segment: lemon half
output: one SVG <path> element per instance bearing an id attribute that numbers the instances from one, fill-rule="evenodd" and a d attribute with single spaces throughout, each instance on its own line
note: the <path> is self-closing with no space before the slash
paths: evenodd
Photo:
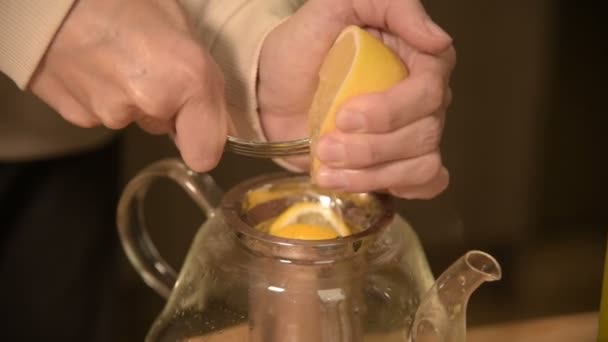
<path id="1" fill-rule="evenodd" d="M 349 26 L 342 31 L 329 51 L 319 71 L 319 83 L 309 110 L 309 126 L 311 142 L 311 174 L 314 175 L 320 163 L 315 157 L 318 138 L 334 129 L 337 110 L 347 100 L 355 96 L 384 91 L 391 87 L 408 76 L 407 68 L 396 54 L 382 42 L 366 31 L 356 26 Z M 339 215 L 331 209 L 318 203 L 308 202 L 300 202 L 291 206 L 278 217 L 271 225 L 268 232 L 272 235 L 286 238 L 310 240 L 329 239 L 351 235 L 351 231 Z M 250 195 L 249 205 L 263 202 L 282 195 L 261 192 Z"/>
<path id="2" fill-rule="evenodd" d="M 319 203 L 309 202 L 301 202 L 293 205 L 281 214 L 272 224 L 269 229 L 269 234 L 276 236 L 295 239 L 313 240 L 330 239 L 340 236 L 347 236 L 351 234 L 350 230 L 341 218 L 330 208 L 324 206 Z"/>
<path id="3" fill-rule="evenodd" d="M 319 76 L 319 83 L 309 110 L 309 125 L 311 141 L 311 174 L 315 174 L 320 162 L 314 157 L 318 138 L 322 135 L 334 129 L 337 110 L 347 100 L 355 96 L 384 91 L 407 77 L 408 72 L 406 67 L 399 57 L 381 41 L 360 27 L 354 26 L 349 26 L 342 31 L 329 51 L 320 69 Z"/>

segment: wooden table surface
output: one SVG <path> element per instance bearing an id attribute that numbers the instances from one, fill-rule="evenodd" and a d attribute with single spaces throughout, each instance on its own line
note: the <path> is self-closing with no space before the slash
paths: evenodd
<path id="1" fill-rule="evenodd" d="M 478 327 L 469 329 L 467 342 L 534 342 L 597 342 L 598 320 L 598 313 L 583 313 L 577 314 L 539 319 L 518 322 L 506 323 Z"/>
<path id="2" fill-rule="evenodd" d="M 598 313 L 583 313 L 578 314 L 539 319 L 475 327 L 469 329 L 467 338 L 467 342 L 597 342 Z M 244 342 L 248 333 L 247 325 L 240 325 L 222 331 L 221 333 L 188 339 L 187 342 Z M 387 339 L 380 336 L 375 337 L 368 337 L 365 341 L 382 341 Z"/>

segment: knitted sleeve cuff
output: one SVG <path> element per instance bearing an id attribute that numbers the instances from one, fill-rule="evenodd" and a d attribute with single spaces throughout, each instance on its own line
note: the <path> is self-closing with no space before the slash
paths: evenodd
<path id="1" fill-rule="evenodd" d="M 25 89 L 29 81 L 66 16 L 72 7 L 74 0 L 54 0 L 50 1 L 36 0 L 1 0 L 0 5 L 0 70 L 14 81 L 21 89 Z"/>

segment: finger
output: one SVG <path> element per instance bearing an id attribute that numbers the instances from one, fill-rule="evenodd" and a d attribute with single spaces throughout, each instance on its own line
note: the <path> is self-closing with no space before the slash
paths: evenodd
<path id="1" fill-rule="evenodd" d="M 60 102 L 50 106 L 55 108 L 58 113 L 67 121 L 77 126 L 84 128 L 90 128 L 100 126 L 101 124 L 100 120 L 96 116 L 92 114 L 76 100 L 72 98 L 64 98 L 59 101 Z"/>
<path id="2" fill-rule="evenodd" d="M 375 134 L 359 133 L 347 134 L 336 131 L 322 137 L 319 141 L 316 151 L 320 161 L 330 167 L 335 168 L 361 169 L 386 162 L 417 157 L 431 152 L 438 149 L 441 140 L 444 116 L 442 112 L 435 115 L 430 115 L 393 132 L 382 134 Z"/>
<path id="3" fill-rule="evenodd" d="M 123 102 L 117 102 L 114 107 L 96 108 L 96 115 L 105 127 L 116 130 L 123 129 L 131 123 L 137 120 L 141 117 L 143 117 L 143 113 L 132 105 L 126 105 L 126 101 Z"/>
<path id="4" fill-rule="evenodd" d="M 322 164 L 315 176 L 316 183 L 322 187 L 338 190 L 356 192 L 364 192 L 385 189 L 422 185 L 431 181 L 440 171 L 442 167 L 441 158 L 438 151 L 415 158 L 386 163 L 365 169 L 333 169 Z"/>
<path id="5" fill-rule="evenodd" d="M 186 164 L 195 171 L 200 172 L 208 171 L 215 167 L 218 163 L 222 154 L 227 133 L 226 110 L 221 96 L 201 96 L 191 98 L 184 104 L 176 116 L 175 125 L 176 132 L 175 141 Z"/>
<path id="6" fill-rule="evenodd" d="M 353 7 L 358 20 L 357 24 L 365 26 L 371 26 L 388 31 L 393 32 L 401 38 L 419 50 L 431 53 L 437 53 L 445 50 L 451 45 L 452 41 L 451 37 L 438 25 L 429 16 L 419 0 L 363 0 L 353 2 Z"/>
<path id="7" fill-rule="evenodd" d="M 448 170 L 444 167 L 442 167 L 439 173 L 429 182 L 423 185 L 395 188 L 389 189 L 389 192 L 394 196 L 406 199 L 430 199 L 435 197 L 444 191 L 448 187 L 450 178 Z"/>
<path id="8" fill-rule="evenodd" d="M 404 53 L 404 57 L 410 58 L 410 77 L 385 92 L 371 94 L 355 97 L 344 103 L 340 109 L 336 119 L 336 124 L 339 129 L 348 132 L 382 133 L 394 130 L 404 126 L 424 116 L 449 103 L 451 96 L 448 86 L 450 76 L 455 64 L 455 51 L 451 49 L 437 57 L 417 52 L 413 54 Z"/>
<path id="9" fill-rule="evenodd" d="M 79 127 L 88 128 L 99 126 L 101 124 L 100 120 L 91 113 L 92 112 L 75 99 L 71 93 L 59 82 L 56 82 L 47 77 L 37 77 L 31 86 L 31 90 L 57 112 L 67 121 Z"/>
<path id="10" fill-rule="evenodd" d="M 144 115 L 142 111 L 133 104 L 125 93 L 103 82 L 91 86 L 95 91 L 94 96 L 89 96 L 87 103 L 105 127 L 116 130 L 123 129 L 131 123 Z"/>
<path id="11" fill-rule="evenodd" d="M 451 94 L 446 82 L 440 73 L 430 71 L 419 73 L 399 83 L 385 92 L 362 95 L 350 99 L 341 106 L 336 117 L 336 127 L 343 132 L 356 133 L 387 133 L 401 128 L 428 115 L 439 111 L 448 105 L 451 98 Z"/>
<path id="12" fill-rule="evenodd" d="M 396 53 L 398 54 L 402 61 L 404 61 L 408 67 L 410 72 L 421 69 L 418 62 L 427 63 L 443 63 L 448 71 L 445 75 L 445 79 L 449 79 L 456 64 L 456 50 L 452 44 L 448 48 L 441 52 L 433 54 L 429 54 L 416 48 L 391 32 L 384 31 L 373 29 L 368 29 L 366 30 L 379 38 L 383 43 Z M 423 59 L 421 61 L 417 60 L 421 58 Z"/>
<path id="13" fill-rule="evenodd" d="M 411 75 L 415 75 L 428 72 L 436 72 L 443 77 L 444 82 L 449 82 L 452 73 L 456 64 L 456 51 L 452 46 L 445 51 L 437 55 L 431 55 L 415 50 L 412 51 L 407 48 L 403 48 L 404 44 L 402 44 L 401 53 L 400 57 L 407 63 Z"/>

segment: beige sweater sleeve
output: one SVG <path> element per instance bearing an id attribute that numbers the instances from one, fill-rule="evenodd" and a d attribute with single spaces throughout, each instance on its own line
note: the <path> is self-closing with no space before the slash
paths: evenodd
<path id="1" fill-rule="evenodd" d="M 258 62 L 263 41 L 268 33 L 281 22 L 295 11 L 301 4 L 303 0 L 181 0 L 188 13 L 193 17 L 204 44 L 209 50 L 224 73 L 226 81 L 226 93 L 228 108 L 239 136 L 246 139 L 259 140 L 265 140 L 258 118 L 257 107 L 256 85 L 258 68 Z"/>
<path id="2" fill-rule="evenodd" d="M 73 4 L 75 0 L 0 0 L 0 71 L 8 76 L 22 89 L 26 87 L 36 68 L 53 38 Z"/>
<path id="3" fill-rule="evenodd" d="M 260 51 L 266 35 L 284 19 L 294 12 L 305 1 L 301 0 L 179 0 L 196 25 L 201 39 L 223 71 L 226 79 L 226 98 L 232 118 L 240 137 L 251 139 L 264 139 L 257 113 L 256 83 Z M 24 89 L 65 17 L 75 0 L 0 0 L 0 71 L 6 74 L 23 89 Z"/>

